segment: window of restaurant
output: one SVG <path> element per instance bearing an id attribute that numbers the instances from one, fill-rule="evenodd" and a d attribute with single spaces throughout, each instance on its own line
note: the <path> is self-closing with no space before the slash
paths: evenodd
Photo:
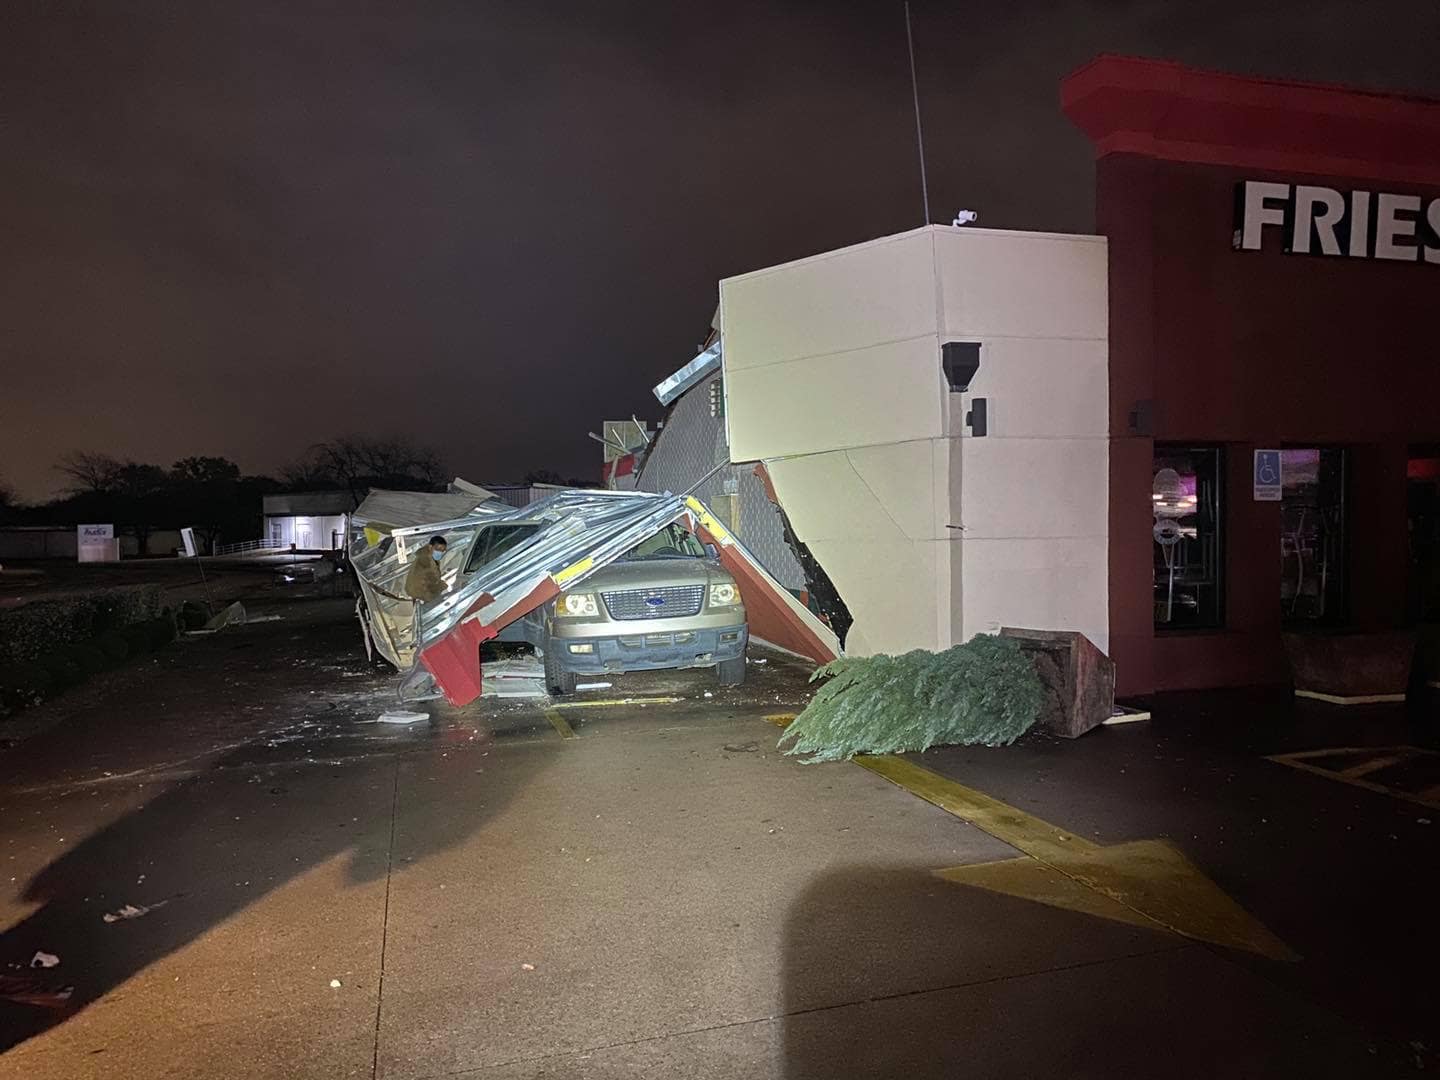
<path id="1" fill-rule="evenodd" d="M 1335 623 L 1345 619 L 1346 562 L 1345 450 L 1336 448 L 1289 448 L 1281 450 L 1282 514 L 1281 552 L 1282 566 L 1280 598 L 1284 620 L 1303 623 Z"/>
<path id="2" fill-rule="evenodd" d="M 1408 616 L 1411 622 L 1440 622 L 1440 446 L 1413 447 L 1407 469 L 1407 491 L 1410 562 Z"/>
<path id="3" fill-rule="evenodd" d="M 1155 446 L 1152 479 L 1152 534 L 1154 621 L 1156 630 L 1208 629 L 1222 626 L 1224 614 L 1222 507 L 1223 448 L 1216 447 Z"/>

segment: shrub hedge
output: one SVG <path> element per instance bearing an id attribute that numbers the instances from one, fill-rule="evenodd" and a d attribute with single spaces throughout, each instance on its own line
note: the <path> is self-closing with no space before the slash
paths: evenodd
<path id="1" fill-rule="evenodd" d="M 158 585 L 138 585 L 102 590 L 33 601 L 15 608 L 0 609 L 0 667 L 32 663 L 61 646 L 88 641 L 106 632 L 155 619 L 162 614 L 162 594 Z"/>
<path id="2" fill-rule="evenodd" d="M 177 637 L 176 612 L 159 610 L 159 590 L 152 586 L 134 590 L 112 590 L 129 594 L 119 598 L 110 595 L 95 603 L 93 596 L 43 602 L 0 613 L 0 713 L 35 704 L 128 659 L 137 658 L 174 641 Z M 85 640 L 63 640 L 63 635 L 87 624 L 97 631 Z M 64 605 L 34 614 L 27 621 L 7 618 L 33 607 Z M 20 626 L 24 647 L 16 647 L 5 635 Z M 58 634 L 39 649 L 35 644 L 47 628 Z M 114 621 L 127 615 L 142 615 L 126 623 Z"/>

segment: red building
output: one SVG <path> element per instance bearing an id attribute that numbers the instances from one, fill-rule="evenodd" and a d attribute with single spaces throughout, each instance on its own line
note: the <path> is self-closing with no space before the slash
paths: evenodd
<path id="1" fill-rule="evenodd" d="M 1109 240 L 1110 368 L 1110 627 L 1121 693 L 1285 681 L 1290 675 L 1281 640 L 1284 631 L 1380 630 L 1437 618 L 1435 480 L 1440 448 L 1440 102 L 1346 88 L 1245 78 L 1148 60 L 1104 56 L 1066 78 L 1061 91 L 1064 111 L 1093 141 L 1097 152 L 1097 227 Z"/>

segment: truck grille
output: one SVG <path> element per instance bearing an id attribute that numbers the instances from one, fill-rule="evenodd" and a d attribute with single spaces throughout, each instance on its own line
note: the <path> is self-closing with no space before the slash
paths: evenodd
<path id="1" fill-rule="evenodd" d="M 698 584 L 637 590 L 628 590 L 602 593 L 604 604 L 614 620 L 639 620 L 693 616 L 699 612 L 703 603 L 705 586 Z"/>

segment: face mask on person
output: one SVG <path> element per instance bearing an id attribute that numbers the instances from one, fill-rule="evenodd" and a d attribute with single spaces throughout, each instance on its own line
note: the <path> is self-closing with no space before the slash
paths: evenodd
<path id="1" fill-rule="evenodd" d="M 442 550 L 432 550 L 432 556 L 435 561 L 439 562 L 443 559 L 445 552 Z"/>

